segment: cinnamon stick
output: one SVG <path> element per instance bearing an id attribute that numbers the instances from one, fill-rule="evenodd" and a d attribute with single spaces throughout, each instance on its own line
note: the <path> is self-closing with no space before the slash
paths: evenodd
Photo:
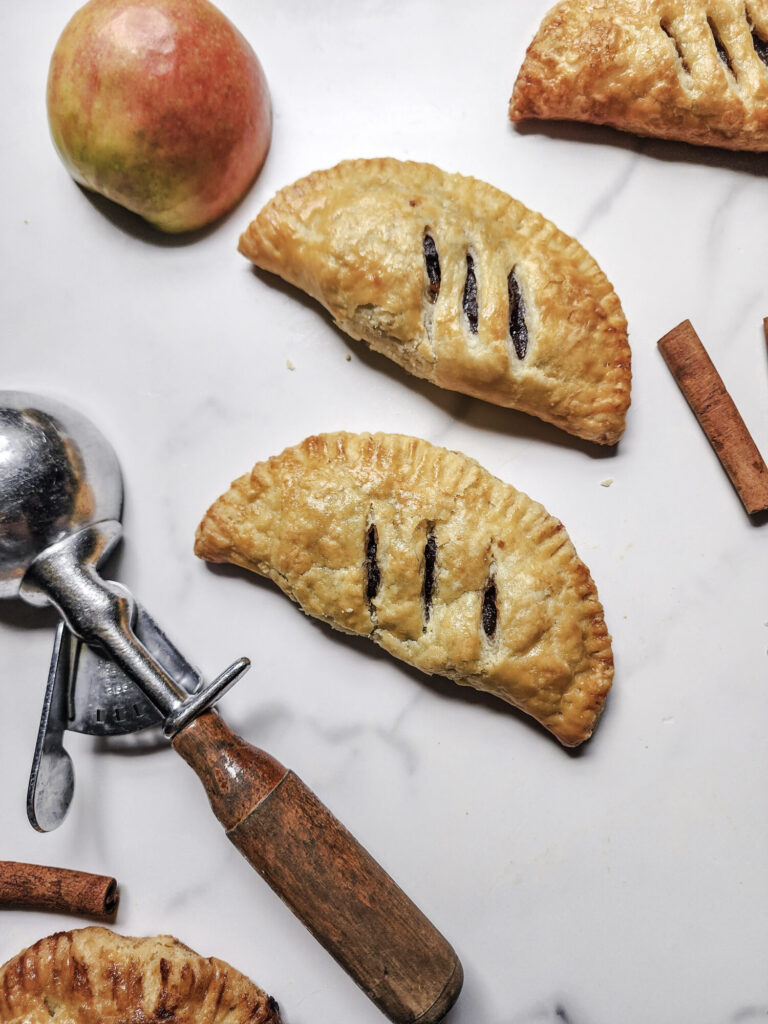
<path id="1" fill-rule="evenodd" d="M 664 359 L 732 482 L 748 514 L 768 510 L 768 469 L 723 382 L 690 322 L 686 320 L 677 326 L 659 341 L 658 346 Z"/>
<path id="2" fill-rule="evenodd" d="M 119 894 L 116 880 L 110 877 L 62 868 L 8 861 L 0 861 L 0 907 L 34 909 L 74 915 L 82 915 L 99 919 L 111 919 L 115 916 L 119 901 Z"/>

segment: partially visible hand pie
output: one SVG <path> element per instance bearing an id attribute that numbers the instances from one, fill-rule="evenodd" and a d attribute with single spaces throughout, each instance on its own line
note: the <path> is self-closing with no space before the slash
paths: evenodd
<path id="1" fill-rule="evenodd" d="M 345 632 L 368 636 L 390 653 L 429 674 L 439 674 L 499 696 L 538 720 L 564 744 L 573 747 L 591 736 L 612 682 L 613 656 L 601 605 L 588 568 L 580 561 L 562 524 L 527 496 L 492 476 L 470 457 L 403 435 L 337 433 L 315 436 L 254 467 L 213 504 L 198 527 L 194 552 L 208 561 L 236 563 L 271 579 L 308 613 Z"/>
<path id="2" fill-rule="evenodd" d="M 547 13 L 527 52 L 515 84 L 509 110 L 513 122 L 528 118 L 563 119 L 605 124 L 640 135 L 676 139 L 695 144 L 756 151 L 768 151 L 768 0 L 563 0 Z"/>
<path id="3" fill-rule="evenodd" d="M 280 1024 L 278 1005 L 243 975 L 218 959 L 201 957 L 169 935 L 152 938 L 126 938 L 104 928 L 93 927 L 52 934 L 17 955 L 0 968 L 0 1023 L 5 1024 L 169 1024 Z"/>
<path id="4" fill-rule="evenodd" d="M 621 436 L 630 399 L 631 370 L 626 321 L 616 293 L 592 257 L 579 244 L 541 216 L 491 185 L 426 164 L 385 159 L 346 161 L 329 170 L 317 172 L 278 192 L 241 236 L 239 250 L 258 267 L 280 276 L 321 302 L 341 329 L 397 362 L 408 371 L 439 386 L 529 413 L 588 440 L 613 445 Z"/>

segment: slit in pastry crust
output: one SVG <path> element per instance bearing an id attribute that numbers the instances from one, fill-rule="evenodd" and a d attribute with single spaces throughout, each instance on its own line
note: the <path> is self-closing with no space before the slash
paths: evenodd
<path id="1" fill-rule="evenodd" d="M 768 2 L 764 0 L 637 0 L 562 0 L 545 15 L 517 76 L 509 108 L 510 120 L 557 119 L 605 124 L 638 135 L 674 139 L 694 144 L 755 151 L 768 151 L 768 68 L 765 50 L 768 37 Z"/>
<path id="2" fill-rule="evenodd" d="M 491 185 L 426 164 L 383 158 L 344 162 L 329 170 L 316 172 L 277 193 L 240 237 L 239 250 L 259 268 L 278 275 L 322 303 L 342 330 L 398 363 L 406 370 L 441 387 L 532 414 L 575 435 L 601 444 L 615 444 L 622 434 L 630 399 L 631 371 L 626 321 L 618 297 L 600 268 L 583 247 L 544 218 Z"/>
<path id="3" fill-rule="evenodd" d="M 438 674 L 499 696 L 539 721 L 564 744 L 572 747 L 586 740 L 594 729 L 613 678 L 613 656 L 601 604 L 587 567 L 578 557 L 563 526 L 539 504 L 493 476 L 468 457 L 405 435 L 339 433 L 314 436 L 253 468 L 211 506 L 196 531 L 195 554 L 211 562 L 231 562 L 270 578 L 305 611 L 341 630 L 368 636 L 390 653 L 429 674 Z M 370 537 L 373 523 L 376 537 L 376 586 L 371 588 L 371 550 L 360 538 Z"/>

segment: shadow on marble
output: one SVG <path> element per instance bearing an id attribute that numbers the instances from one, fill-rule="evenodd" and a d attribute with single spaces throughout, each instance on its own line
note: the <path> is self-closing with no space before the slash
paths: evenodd
<path id="1" fill-rule="evenodd" d="M 354 340 L 336 325 L 327 310 L 303 291 L 287 283 L 279 277 L 254 266 L 252 270 L 254 276 L 272 289 L 296 301 L 319 316 L 347 348 L 352 356 L 376 373 L 383 374 L 430 403 L 452 420 L 471 428 L 524 441 L 572 449 L 597 460 L 611 458 L 617 454 L 619 446 L 604 446 L 581 439 L 535 417 L 512 409 L 494 405 L 477 398 L 444 389 L 411 374 L 387 357 L 370 349 L 366 343 Z"/>
<path id="2" fill-rule="evenodd" d="M 51 607 L 44 608 L 34 607 L 28 604 L 19 598 L 0 601 L 0 625 L 20 629 L 47 629 L 51 631 L 51 644 L 53 644 L 53 634 L 59 622 L 58 613 Z"/>
<path id="3" fill-rule="evenodd" d="M 154 227 L 140 216 L 117 203 L 77 183 L 73 182 L 83 195 L 99 213 L 107 219 L 114 227 L 133 238 L 160 248 L 183 248 L 193 244 L 219 230 L 236 216 L 240 216 L 242 206 L 250 191 L 249 187 L 234 207 L 213 222 L 195 230 L 172 234 Z M 242 221 L 238 229 L 237 235 L 247 227 L 247 221 Z M 233 249 L 236 244 L 236 236 L 233 242 Z"/>
<path id="4" fill-rule="evenodd" d="M 605 146 L 637 153 L 649 158 L 665 162 L 694 164 L 735 171 L 759 177 L 768 176 L 768 153 L 758 153 L 694 145 L 676 141 L 637 136 L 606 126 L 578 122 L 558 121 L 532 121 L 509 125 L 510 133 L 522 136 L 543 136 L 559 141 Z"/>
<path id="5" fill-rule="evenodd" d="M 119 736 L 101 737 L 95 737 L 93 750 L 98 754 L 106 754 L 129 758 L 143 755 L 163 750 L 170 749 L 170 743 L 158 725 L 133 733 Z"/>

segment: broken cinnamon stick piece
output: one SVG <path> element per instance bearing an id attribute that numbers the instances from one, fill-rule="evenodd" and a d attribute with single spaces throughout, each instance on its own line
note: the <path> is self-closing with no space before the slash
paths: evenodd
<path id="1" fill-rule="evenodd" d="M 690 322 L 686 320 L 677 326 L 659 341 L 658 346 L 664 359 L 732 482 L 747 512 L 751 514 L 768 509 L 768 469 L 723 382 Z"/>
<path id="2" fill-rule="evenodd" d="M 117 883 L 114 878 L 68 869 L 8 861 L 0 861 L 0 907 L 34 909 L 74 915 L 82 915 L 99 919 L 112 919 L 116 913 L 119 901 Z"/>

